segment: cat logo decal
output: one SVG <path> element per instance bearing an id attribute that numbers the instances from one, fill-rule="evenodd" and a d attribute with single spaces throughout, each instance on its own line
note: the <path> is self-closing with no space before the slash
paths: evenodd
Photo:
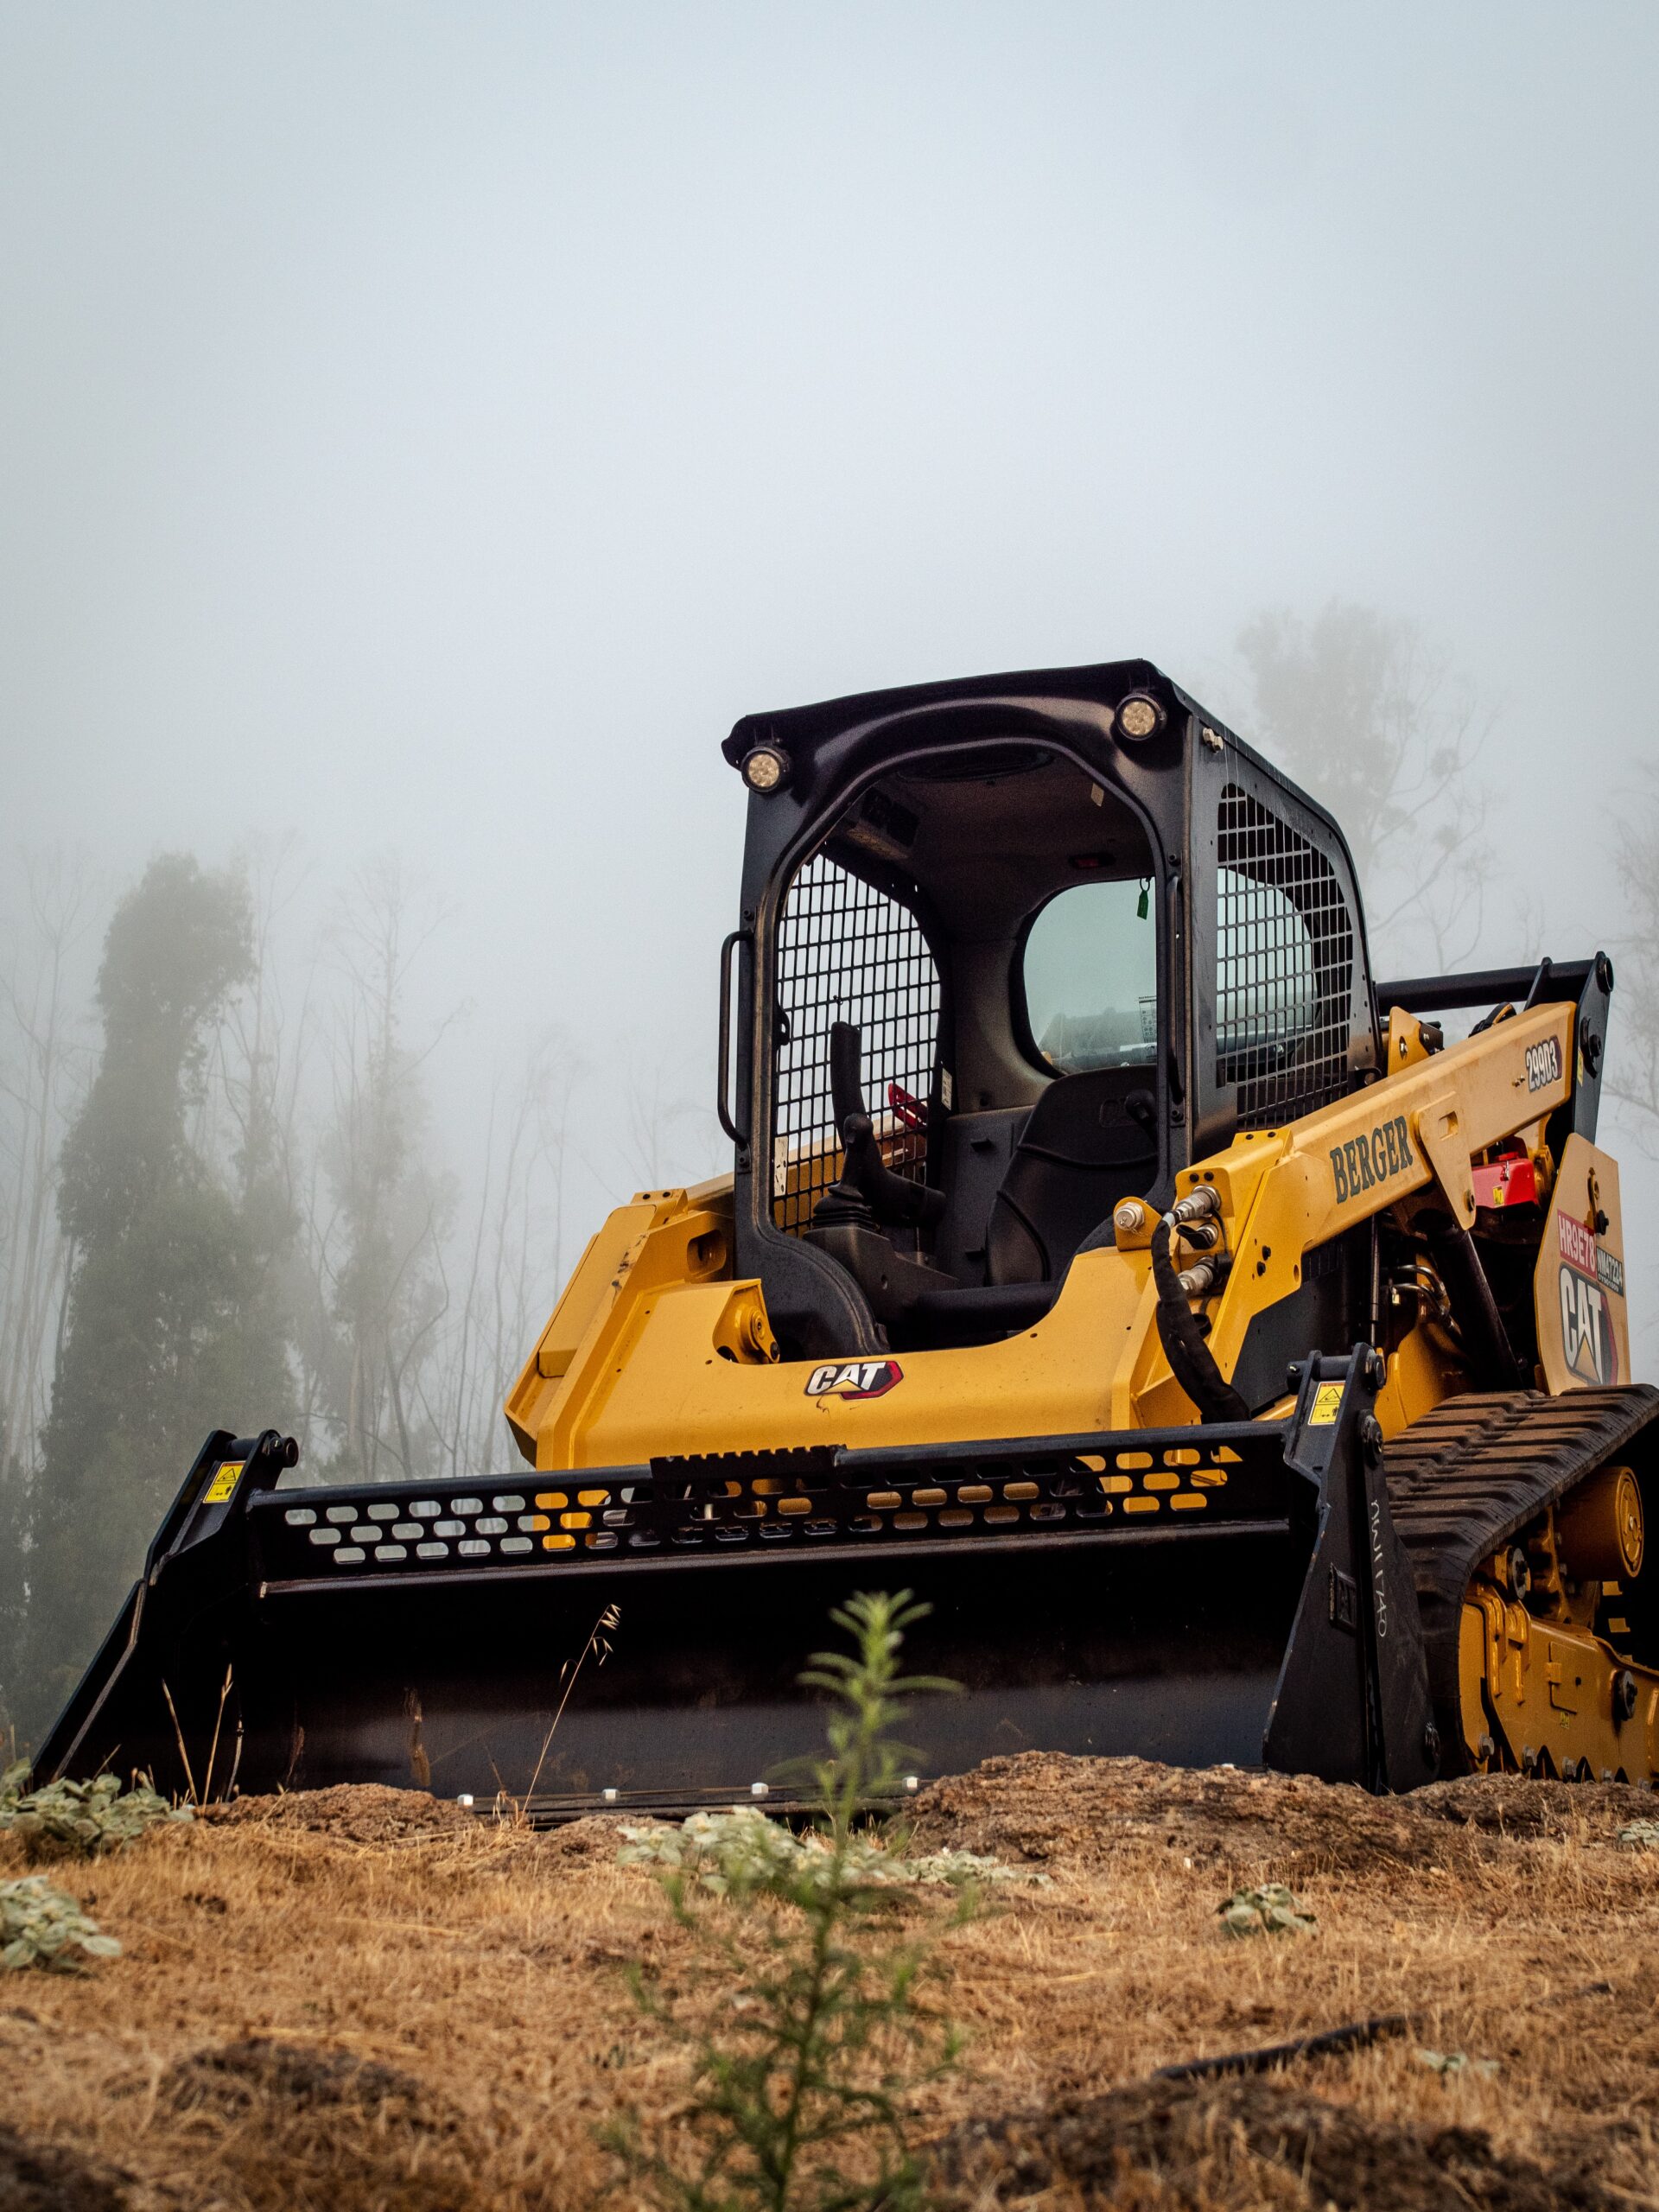
<path id="1" fill-rule="evenodd" d="M 902 1370 L 897 1360 L 885 1358 L 825 1363 L 815 1368 L 805 1383 L 805 1395 L 814 1399 L 832 1395 L 845 1399 L 869 1399 L 882 1396 L 902 1380 Z"/>

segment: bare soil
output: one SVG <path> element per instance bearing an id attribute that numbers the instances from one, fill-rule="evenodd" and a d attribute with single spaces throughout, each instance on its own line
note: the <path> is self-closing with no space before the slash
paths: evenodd
<path id="1" fill-rule="evenodd" d="M 914 1808 L 918 1845 L 967 1847 L 1046 1873 L 1046 1884 L 997 1886 L 984 1916 L 948 1940 L 944 2001 L 971 2037 L 967 2064 L 921 2110 L 941 2200 L 953 2212 L 1116 2207 L 1235 2212 L 1258 2206 L 1626 2212 L 1659 2201 L 1659 1853 L 1620 1848 L 1618 1828 L 1659 1808 L 1646 1790 L 1475 1778 L 1388 1802 L 1296 1778 L 1029 1756 L 931 1785 Z M 650 1873 L 616 1866 L 617 1822 L 593 1819 L 543 1837 L 410 1792 L 356 1789 L 246 1801 L 188 1826 L 156 1832 L 117 1859 L 53 1869 L 126 1949 L 83 1977 L 18 1973 L 0 1982 L 0 2211 L 200 2212 L 461 2212 L 593 2207 L 617 2179 L 595 2128 L 626 2107 L 671 2139 L 685 2107 L 683 2053 L 632 2001 L 626 1969 L 645 1962 L 683 2016 L 719 2009 Z M 1414 2015 L 1408 2033 L 1256 2077 L 1156 2082 L 1154 2069 L 1392 2012 Z M 1224 1941 L 1215 1908 L 1236 1886 L 1283 1880 L 1319 1921 L 1316 1935 Z M 1461 2072 L 1431 2070 L 1421 2049 L 1467 2055 Z M 0 1878 L 23 1871 L 16 1846 L 0 1836 Z"/>

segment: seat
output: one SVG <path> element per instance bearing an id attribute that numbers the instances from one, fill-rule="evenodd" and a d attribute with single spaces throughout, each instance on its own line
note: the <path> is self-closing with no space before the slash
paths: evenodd
<path id="1" fill-rule="evenodd" d="M 992 1206 L 987 1236 L 987 1275 L 993 1286 L 1058 1281 L 1084 1240 L 1109 1217 L 1122 1197 L 1142 1194 L 1156 1173 L 1155 1102 L 1141 1067 L 1091 1071 L 1058 1077 L 1041 1095 L 1025 1125 Z"/>
<path id="2" fill-rule="evenodd" d="M 837 1122 L 849 1135 L 841 1177 L 818 1203 L 804 1240 L 834 1258 L 860 1286 L 878 1323 L 903 1347 L 982 1342 L 1031 1325 L 1049 1308 L 1077 1248 L 1104 1223 L 1122 1197 L 1143 1192 L 1156 1174 L 1155 1102 L 1140 1065 L 1056 1077 L 1027 1116 L 993 1199 L 984 1235 L 984 1282 L 969 1285 L 901 1251 L 887 1231 L 903 1217 L 944 1227 L 945 1210 L 941 1194 L 899 1181 L 882 1164 L 862 1097 L 858 1030 L 839 1022 L 831 1028 L 832 1069 Z"/>

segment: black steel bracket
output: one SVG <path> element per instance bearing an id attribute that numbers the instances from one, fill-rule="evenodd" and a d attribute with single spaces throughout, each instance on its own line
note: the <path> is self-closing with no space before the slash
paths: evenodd
<path id="1" fill-rule="evenodd" d="M 1433 1778 L 1440 1764 L 1420 1615 L 1409 1565 L 1391 1520 L 1383 1463 L 1382 1431 L 1372 1408 L 1385 1371 L 1379 1354 L 1361 1344 L 1344 1360 L 1315 1353 L 1304 1363 L 1285 1465 L 1308 1484 L 1306 1508 L 1314 1523 L 1311 1558 L 1263 1739 L 1264 1763 L 1281 1771 L 1313 1773 L 1329 1782 L 1356 1783 L 1376 1793 L 1409 1789 Z"/>
<path id="2" fill-rule="evenodd" d="M 221 1430 L 208 1436 L 148 1547 L 144 1565 L 103 1644 L 41 1744 L 32 1764 L 35 1786 L 93 1766 L 113 1765 L 123 1750 L 118 1739 L 105 1741 L 99 1731 L 136 1677 L 151 1671 L 155 1653 L 181 1623 L 206 1607 L 235 1597 L 247 1581 L 246 1504 L 252 1497 L 275 1489 L 280 1476 L 298 1457 L 293 1441 L 271 1430 L 241 1440 Z M 181 1701 L 201 1685 L 175 1685 Z M 159 1696 L 163 1687 L 159 1678 L 150 1686 Z"/>

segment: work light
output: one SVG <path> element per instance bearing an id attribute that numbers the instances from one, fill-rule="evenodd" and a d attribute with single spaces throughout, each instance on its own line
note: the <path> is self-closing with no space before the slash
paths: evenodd
<path id="1" fill-rule="evenodd" d="M 1163 728 L 1166 719 L 1164 709 L 1157 700 L 1144 692 L 1135 692 L 1128 695 L 1119 702 L 1116 711 L 1114 727 L 1119 739 L 1137 743 L 1151 739 Z"/>
<path id="2" fill-rule="evenodd" d="M 751 790 L 765 796 L 784 788 L 789 781 L 791 766 L 788 753 L 780 747 L 773 744 L 763 744 L 754 747 L 746 754 L 741 765 L 741 776 Z"/>

